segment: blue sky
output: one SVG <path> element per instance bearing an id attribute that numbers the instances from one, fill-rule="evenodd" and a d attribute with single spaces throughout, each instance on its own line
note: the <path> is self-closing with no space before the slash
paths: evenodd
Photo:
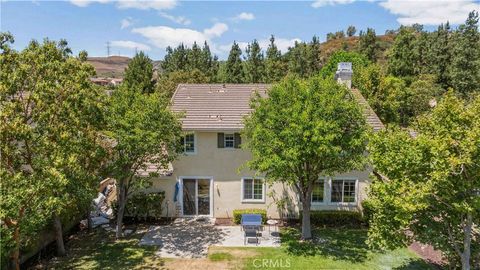
<path id="1" fill-rule="evenodd" d="M 296 40 L 309 40 L 316 34 L 323 42 L 327 33 L 345 29 L 350 25 L 354 25 L 358 30 L 373 27 L 378 34 L 383 34 L 386 29 L 395 29 L 401 24 L 410 24 L 417 22 L 424 24 L 427 30 L 435 29 L 439 23 L 448 20 L 455 26 L 467 19 L 468 11 L 480 9 L 479 0 L 452 1 L 422 1 L 402 0 L 365 1 L 345 0 L 291 1 L 180 1 L 174 0 L 148 1 L 88 0 L 56 1 L 2 1 L 0 3 L 1 12 L 0 25 L 1 31 L 9 31 L 16 37 L 15 47 L 20 50 L 32 39 L 40 40 L 46 37 L 55 40 L 62 38 L 67 39 L 75 53 L 82 49 L 87 50 L 90 56 L 107 56 L 106 43 L 110 42 L 112 55 L 133 55 L 136 49 L 145 51 L 152 59 L 162 59 L 167 45 L 174 46 L 181 42 L 190 45 L 193 41 L 202 42 L 206 39 L 214 52 L 221 58 L 225 58 L 233 41 L 239 42 L 242 46 L 254 39 L 259 40 L 261 45 L 266 46 L 270 34 L 275 35 L 279 47 L 284 51 Z"/>

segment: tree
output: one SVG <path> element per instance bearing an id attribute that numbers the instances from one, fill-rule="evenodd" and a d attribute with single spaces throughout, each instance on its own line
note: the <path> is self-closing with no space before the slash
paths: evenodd
<path id="1" fill-rule="evenodd" d="M 245 68 L 245 83 L 257 83 L 264 82 L 265 78 L 264 56 L 262 51 L 257 40 L 254 40 L 251 44 L 247 44 L 246 53 L 244 64 Z"/>
<path id="2" fill-rule="evenodd" d="M 276 82 L 280 81 L 286 74 L 286 66 L 283 60 L 281 52 L 277 47 L 275 43 L 275 39 L 273 34 L 270 39 L 270 43 L 268 47 L 266 52 L 265 65 L 265 80 L 267 83 Z"/>
<path id="3" fill-rule="evenodd" d="M 81 53 L 81 59 L 73 58 L 65 40 L 55 42 L 47 39 L 41 44 L 32 40 L 25 49 L 19 53 L 9 48 L 8 41 L 13 42 L 12 35 L 2 35 L 2 53 L 0 57 L 0 66 L 2 71 L 0 77 L 0 112 L 1 156 L 0 176 L 1 182 L 0 218 L 2 222 L 2 258 L 10 252 L 15 268 L 19 269 L 20 249 L 26 245 L 29 239 L 45 229 L 48 224 L 54 224 L 58 255 L 64 255 L 62 220 L 76 218 L 83 215 L 96 190 L 96 174 L 102 163 L 104 152 L 101 146 L 101 130 L 103 123 L 103 91 L 92 84 L 89 78 L 94 75 L 94 67 L 82 61 L 86 53 Z"/>
<path id="4" fill-rule="evenodd" d="M 128 196 L 137 188 L 149 186 L 148 178 L 137 176 L 137 171 L 144 169 L 150 164 L 156 165 L 159 170 L 167 168 L 169 162 L 175 158 L 180 150 L 179 141 L 181 137 L 181 125 L 176 116 L 168 108 L 169 100 L 166 96 L 157 94 L 143 94 L 137 89 L 131 89 L 121 86 L 111 97 L 107 119 L 108 127 L 108 134 L 116 143 L 108 171 L 111 176 L 117 180 L 117 199 L 118 205 L 116 239 L 122 236 L 123 217 Z"/>
<path id="5" fill-rule="evenodd" d="M 125 74 L 124 78 L 123 83 L 126 87 L 134 89 L 138 89 L 143 93 L 152 93 L 154 90 L 154 86 L 155 82 L 152 80 L 153 76 L 153 64 L 150 58 L 142 52 L 137 53 L 128 64 L 127 68 L 125 70 Z"/>
<path id="6" fill-rule="evenodd" d="M 347 28 L 347 36 L 350 37 L 354 36 L 356 32 L 357 31 L 355 26 L 351 25 Z"/>
<path id="7" fill-rule="evenodd" d="M 295 41 L 294 47 L 290 47 L 285 57 L 288 59 L 288 73 L 297 75 L 301 78 L 306 78 L 310 76 L 309 57 L 310 56 L 309 47 L 305 42 L 299 42 Z"/>
<path id="8" fill-rule="evenodd" d="M 415 127 L 416 134 L 413 138 L 409 132 L 397 129 L 381 132 L 370 139 L 369 152 L 374 164 L 374 171 L 377 178 L 373 183 L 369 195 L 374 211 L 373 217 L 370 221 L 369 238 L 370 245 L 382 248 L 395 248 L 416 241 L 431 245 L 442 252 L 453 264 L 460 262 L 463 269 L 467 270 L 480 263 L 480 242 L 473 239 L 479 239 L 480 233 L 474 229 L 480 219 L 480 155 L 478 146 L 480 142 L 480 96 L 468 105 L 449 92 L 432 112 L 421 117 Z"/>
<path id="9" fill-rule="evenodd" d="M 171 72 L 186 69 L 187 65 L 187 49 L 186 49 L 184 44 L 182 42 L 181 44 L 176 47 L 178 48 L 172 49 L 169 45 L 166 49 L 166 54 L 163 61 L 161 63 L 161 67 L 164 72 Z"/>
<path id="10" fill-rule="evenodd" d="M 465 24 L 460 25 L 454 36 L 455 42 L 453 49 L 451 71 L 452 86 L 464 96 L 467 96 L 473 93 L 479 89 L 480 79 L 480 34 L 478 30 L 478 25 L 479 19 L 478 12 L 472 11 L 468 17 Z"/>
<path id="11" fill-rule="evenodd" d="M 322 66 L 321 59 L 321 47 L 319 39 L 317 36 L 313 36 L 311 41 L 308 45 L 308 52 L 307 50 L 308 55 L 307 55 L 309 71 L 307 72 L 311 75 L 318 75 L 319 71 L 320 71 Z"/>
<path id="12" fill-rule="evenodd" d="M 377 38 L 375 32 L 375 30 L 371 28 L 367 28 L 367 30 L 366 34 L 363 34 L 363 31 L 360 36 L 359 43 L 359 51 L 365 55 L 370 61 L 374 62 L 376 61 L 379 48 L 379 46 L 377 43 Z"/>
<path id="13" fill-rule="evenodd" d="M 437 82 L 441 85 L 443 89 L 448 89 L 448 87 L 451 87 L 451 80 L 449 72 L 449 68 L 451 64 L 452 54 L 452 47 L 451 32 L 449 23 L 448 22 L 445 24 L 441 24 L 438 28 L 433 34 L 431 43 L 432 47 L 430 51 L 430 62 L 432 67 L 432 71 L 437 77 Z"/>
<path id="14" fill-rule="evenodd" d="M 226 82 L 231 83 L 242 83 L 244 80 L 243 64 L 242 63 L 241 56 L 242 52 L 238 44 L 234 41 L 227 60 L 226 63 Z"/>
<path id="15" fill-rule="evenodd" d="M 253 112 L 245 121 L 245 134 L 248 139 L 246 146 L 252 153 L 252 159 L 247 163 L 250 168 L 265 174 L 267 181 L 276 181 L 290 184 L 299 197 L 302 204 L 302 239 L 308 239 L 312 238 L 310 223 L 310 210 L 313 185 L 320 175 L 330 175 L 347 171 L 360 167 L 364 158 L 367 128 L 365 119 L 361 109 L 348 89 L 332 80 L 326 80 L 316 77 L 305 81 L 289 77 L 272 87 L 268 94 L 268 98 L 261 98 L 257 96 L 252 103 Z"/>
<path id="16" fill-rule="evenodd" d="M 412 28 L 401 26 L 399 32 L 396 36 L 394 43 L 389 53 L 388 64 L 388 70 L 392 75 L 397 76 L 404 77 L 417 75 L 415 73 L 415 64 L 416 62 L 414 50 L 415 42 L 416 38 L 414 30 Z"/>
<path id="17" fill-rule="evenodd" d="M 335 39 L 335 34 L 330 32 L 328 34 L 327 32 L 326 39 L 328 41 Z"/>

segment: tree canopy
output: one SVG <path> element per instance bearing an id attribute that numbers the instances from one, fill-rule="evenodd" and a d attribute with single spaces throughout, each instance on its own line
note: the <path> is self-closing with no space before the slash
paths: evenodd
<path id="1" fill-rule="evenodd" d="M 322 175 L 329 175 L 348 171 L 361 167 L 363 163 L 367 132 L 368 128 L 362 110 L 348 89 L 332 80 L 317 77 L 307 80 L 302 80 L 289 77 L 274 86 L 268 92 L 268 98 L 262 98 L 258 95 L 252 102 L 253 113 L 245 120 L 245 134 L 248 139 L 244 146 L 252 152 L 252 159 L 247 163 L 250 168 L 265 174 L 267 180 L 284 182 L 292 186 L 294 190 L 299 196 L 303 206 L 302 238 L 307 239 L 311 238 L 310 217 L 310 207 L 313 184 Z"/>
<path id="2" fill-rule="evenodd" d="M 379 133 L 370 139 L 369 150 L 377 179 L 371 186 L 369 197 L 374 209 L 373 218 L 370 223 L 369 240 L 372 246 L 384 248 L 393 248 L 405 245 L 415 241 L 431 245 L 442 252 L 453 264 L 460 263 L 463 270 L 479 264 L 480 243 L 474 239 L 479 239 L 480 233 L 473 229 L 480 219 L 480 151 L 480 96 L 468 104 L 449 92 L 431 112 L 419 118 L 415 126 L 415 135 L 403 130 L 393 129 Z"/>

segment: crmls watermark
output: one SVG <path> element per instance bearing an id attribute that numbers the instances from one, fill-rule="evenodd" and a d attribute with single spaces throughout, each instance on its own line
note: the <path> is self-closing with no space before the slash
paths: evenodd
<path id="1" fill-rule="evenodd" d="M 290 259 L 254 259 L 253 262 L 253 266 L 260 269 L 263 268 L 290 268 L 291 266 Z"/>

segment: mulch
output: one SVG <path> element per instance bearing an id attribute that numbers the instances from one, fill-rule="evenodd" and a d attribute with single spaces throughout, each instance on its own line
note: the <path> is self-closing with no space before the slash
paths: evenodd
<path id="1" fill-rule="evenodd" d="M 442 257 L 442 255 L 440 251 L 436 250 L 430 245 L 425 245 L 417 242 L 413 242 L 409 247 L 409 249 L 413 251 L 419 255 L 422 258 L 428 262 L 432 264 L 437 266 L 439 269 L 443 269 L 443 267 L 448 264 L 447 263 Z"/>

